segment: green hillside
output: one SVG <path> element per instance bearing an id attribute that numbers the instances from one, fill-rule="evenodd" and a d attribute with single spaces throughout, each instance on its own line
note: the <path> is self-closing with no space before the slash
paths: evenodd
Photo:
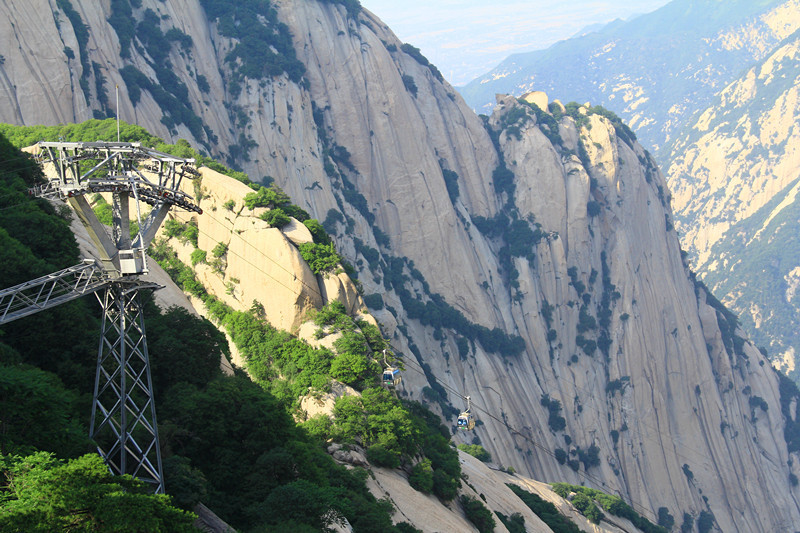
<path id="1" fill-rule="evenodd" d="M 449 431 L 419 404 L 404 404 L 379 386 L 378 366 L 370 354 L 386 345 L 378 330 L 347 317 L 337 305 L 326 306 L 316 318 L 321 328 L 342 330 L 345 341 L 333 351 L 313 348 L 285 332 L 274 329 L 261 318 L 257 307 L 247 313 L 235 312 L 207 293 L 162 241 L 150 251 L 185 288 L 204 299 L 218 326 L 178 308 L 160 310 L 150 300 L 146 304 L 146 320 L 168 497 L 147 495 L 133 480 L 111 476 L 94 458 L 87 435 L 99 329 L 99 309 L 89 297 L 4 325 L 0 330 L 0 400 L 3 483 L 0 505 L 0 530 L 54 530 L 66 523 L 82 523 L 89 530 L 114 530 L 146 512 L 155 522 L 147 530 L 177 531 L 192 520 L 185 512 L 201 501 L 235 528 L 245 531 L 320 531 L 330 519 L 346 518 L 357 532 L 411 531 L 407 524 L 391 525 L 391 503 L 376 500 L 365 487 L 366 469 L 341 467 L 322 449 L 326 439 L 365 445 L 372 463 L 395 467 L 426 456 L 428 467 L 417 476 L 419 489 L 450 501 L 460 486 L 460 468 L 455 450 L 449 445 Z M 0 271 L 4 286 L 9 286 L 80 262 L 77 245 L 68 228 L 69 211 L 25 195 L 39 176 L 38 167 L 4 136 L 0 136 Z M 299 427 L 292 419 L 298 395 L 309 389 L 325 390 L 334 377 L 355 386 L 364 396 L 341 399 L 336 406 L 336 421 L 314 419 Z M 0 130 L 19 146 L 37 139 L 63 138 L 68 140 L 108 138 L 113 121 L 93 121 L 75 126 L 24 128 L 3 126 Z M 228 344 L 218 327 L 227 329 L 247 363 L 252 379 L 239 370 L 231 377 L 219 371 L 220 358 L 228 355 Z M 185 144 L 167 145 L 137 127 L 123 126 L 122 140 L 137 140 L 177 154 L 202 158 Z M 80 470 L 95 496 L 60 494 L 81 488 L 66 483 L 63 491 L 54 491 L 52 480 L 75 479 L 72 470 Z M 121 511 L 108 516 L 114 497 L 121 501 Z"/>

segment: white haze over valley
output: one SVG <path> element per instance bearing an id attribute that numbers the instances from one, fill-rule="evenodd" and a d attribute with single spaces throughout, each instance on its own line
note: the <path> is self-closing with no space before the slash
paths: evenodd
<path id="1" fill-rule="evenodd" d="M 460 86 L 489 71 L 511 54 L 544 49 L 560 40 L 566 39 L 588 29 L 596 29 L 616 19 L 628 19 L 633 16 L 653 11 L 666 4 L 668 0 L 579 0 L 568 2 L 557 0 L 524 1 L 520 0 L 439 0 L 434 2 L 419 0 L 361 0 L 362 6 L 374 13 L 384 21 L 400 39 L 417 47 L 437 67 L 451 84 Z"/>

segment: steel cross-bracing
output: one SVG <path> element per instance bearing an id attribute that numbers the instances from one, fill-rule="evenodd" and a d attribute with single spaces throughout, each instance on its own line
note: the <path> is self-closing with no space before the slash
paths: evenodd
<path id="1" fill-rule="evenodd" d="M 0 325 L 38 312 L 100 290 L 108 285 L 108 281 L 102 268 L 93 260 L 87 260 L 82 263 L 68 268 L 0 291 Z"/>
<path id="2" fill-rule="evenodd" d="M 156 493 L 163 493 L 162 463 L 159 443 L 149 357 L 139 291 L 143 289 L 158 287 L 135 281 L 131 282 L 115 281 L 108 285 L 101 300 L 104 311 L 95 382 L 94 400 L 91 419 L 90 436 L 99 446 L 109 467 L 116 473 L 128 473 L 153 486 Z"/>
<path id="3" fill-rule="evenodd" d="M 148 351 L 139 291 L 161 288 L 139 278 L 148 271 L 145 252 L 171 207 L 176 206 L 195 213 L 203 213 L 192 198 L 181 190 L 181 180 L 199 178 L 193 159 L 180 158 L 144 147 L 138 143 L 112 142 L 40 142 L 37 156 L 44 172 L 46 182 L 30 190 L 34 196 L 67 202 L 74 210 L 95 246 L 100 261 L 86 260 L 82 264 L 0 291 L 0 325 L 102 289 L 103 322 L 98 354 L 90 432 L 112 473 L 132 475 L 151 485 L 156 493 L 164 493 L 164 482 Z M 100 221 L 85 196 L 91 193 L 108 193 L 112 200 L 112 225 L 110 233 Z M 138 232 L 132 236 L 131 214 L 138 223 Z M 151 206 L 149 213 L 143 214 L 143 203 Z"/>

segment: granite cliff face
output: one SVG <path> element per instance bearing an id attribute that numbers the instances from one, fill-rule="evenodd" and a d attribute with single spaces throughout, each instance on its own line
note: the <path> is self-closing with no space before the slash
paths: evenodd
<path id="1" fill-rule="evenodd" d="M 486 75 L 459 90 L 474 108 L 487 111 L 494 105 L 495 92 L 521 93 L 535 88 L 580 101 L 590 100 L 613 108 L 635 129 L 644 146 L 653 148 L 675 194 L 676 220 L 683 244 L 703 281 L 735 312 L 757 344 L 768 349 L 772 362 L 797 381 L 798 326 L 800 311 L 794 299 L 798 258 L 791 225 L 780 222 L 792 216 L 793 190 L 789 185 L 798 175 L 791 130 L 797 107 L 793 90 L 796 40 L 800 11 L 797 1 L 725 2 L 675 0 L 657 11 L 626 22 L 618 21 L 597 32 L 561 42 L 547 50 L 513 56 Z M 770 212 L 779 203 L 781 216 Z"/>
<path id="2" fill-rule="evenodd" d="M 230 37 L 225 17 L 208 19 L 200 1 L 144 1 L 130 12 L 135 24 L 157 20 L 163 37 L 174 27 L 192 42 L 172 31 L 166 57 L 187 98 L 171 101 L 157 87 L 183 94 L 179 84 L 161 72 L 143 33 L 126 46 L 107 19 L 114 17 L 109 3 L 73 2 L 72 18 L 54 1 L 51 12 L 8 1 L 3 7 L 14 31 L 2 31 L 5 87 L 0 119 L 19 123 L 73 121 L 110 111 L 114 84 L 120 83 L 120 115 L 170 140 L 183 137 L 210 152 L 239 164 L 255 179 L 270 175 L 299 205 L 324 222 L 344 256 L 356 266 L 367 302 L 407 364 L 402 393 L 440 406 L 445 417 L 462 408 L 461 395 L 470 395 L 481 426 L 458 440 L 479 439 L 497 461 L 540 480 L 582 482 L 622 495 L 653 522 L 662 506 L 678 520 L 711 512 L 722 531 L 780 531 L 800 522 L 799 490 L 789 480 L 798 474 L 798 452 L 787 449 L 778 378 L 765 359 L 698 284 L 682 258 L 666 181 L 651 157 L 622 122 L 600 108 L 554 106 L 546 113 L 504 96 L 484 123 L 418 53 L 403 44 L 372 14 L 314 0 L 275 1 L 275 17 L 291 35 L 292 54 L 305 68 L 299 77 L 292 59 L 281 73 L 242 70 L 248 58 L 228 61 L 243 37 Z M 271 281 L 262 284 L 233 253 L 227 266 L 249 284 L 244 303 L 284 290 Z M 292 329 L 307 300 L 300 296 L 270 319 Z M 280 238 L 259 235 L 257 242 L 242 238 L 241 254 L 251 245 L 263 254 L 281 253 Z M 229 222 L 245 236 L 256 221 L 233 217 Z M 225 236 L 207 228 L 209 245 Z M 75 13 L 86 27 L 88 36 L 76 31 Z M 303 280 L 309 274 L 299 264 L 293 274 Z M 214 218 L 233 216 L 218 207 Z M 267 12 L 258 24 L 272 24 Z"/>
<path id="3" fill-rule="evenodd" d="M 374 319 L 365 308 L 354 284 L 345 274 L 312 275 L 295 246 L 312 240 L 305 226 L 294 221 L 282 229 L 271 228 L 258 217 L 265 208 L 249 210 L 243 206 L 245 196 L 252 189 L 231 178 L 202 167 L 198 188 L 202 193 L 203 215 L 172 212 L 170 219 L 198 224 L 198 249 L 211 248 L 222 242 L 228 247 L 219 264 L 199 263 L 193 266 L 194 272 L 208 290 L 234 309 L 247 310 L 249 301 L 268 298 L 264 311 L 271 324 L 296 332 L 299 337 L 314 345 L 324 342 L 316 339 L 314 332 L 319 328 L 308 319 L 309 311 L 333 300 L 342 302 L 350 314 L 373 323 Z M 514 484 L 555 505 L 559 512 L 584 531 L 596 533 L 612 533 L 641 531 L 632 522 L 620 517 L 608 517 L 599 524 L 592 523 L 565 499 L 556 494 L 548 484 L 505 472 L 502 466 L 492 463 L 486 464 L 463 452 L 459 452 L 460 468 L 470 483 L 462 485 L 461 494 L 485 500 L 488 509 L 507 515 L 520 514 L 529 528 L 538 531 L 550 531 L 547 525 L 505 485 Z M 395 508 L 395 521 L 405 521 L 423 531 L 471 531 L 473 527 L 459 506 L 418 491 L 410 485 L 406 474 L 398 469 L 379 468 L 373 465 L 367 485 L 375 496 L 391 501 Z M 187 296 L 152 259 L 146 279 L 164 286 L 153 294 L 161 307 L 178 305 L 208 317 L 208 310 L 199 299 Z M 320 413 L 333 414 L 333 399 L 342 395 L 359 394 L 353 389 L 338 382 L 329 394 L 307 396 L 299 404 L 309 418 Z M 191 264 L 194 245 L 161 229 L 160 236 L 184 264 Z M 334 444 L 328 449 L 339 463 L 368 466 L 363 449 L 347 451 L 340 445 Z M 93 248 L 81 224 L 75 221 L 73 227 L 84 254 L 91 257 Z M 231 343 L 233 365 L 245 366 Z M 352 531 L 346 523 L 334 527 L 334 531 Z M 223 370 L 233 371 L 229 362 L 223 360 Z M 507 531 L 497 518 L 496 531 Z M 187 192 L 192 192 L 194 185 L 183 183 Z M 252 271 L 242 274 L 243 267 Z M 265 241 L 270 247 L 260 247 Z"/>

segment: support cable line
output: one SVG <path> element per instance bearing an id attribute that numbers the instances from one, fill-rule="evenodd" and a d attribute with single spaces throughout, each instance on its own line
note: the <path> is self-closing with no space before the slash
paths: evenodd
<path id="1" fill-rule="evenodd" d="M 551 450 L 496 416 L 485 409 L 470 402 L 472 407 L 505 426 L 508 430 L 524 439 L 549 456 L 557 460 L 555 453 Z M 238 254 L 228 251 L 246 262 L 268 277 L 288 290 L 293 291 L 274 277 L 264 271 L 254 264 Z M 448 386 L 431 375 L 435 381 L 452 394 L 466 402 L 468 397 Z M 262 251 L 247 241 L 243 237 L 239 236 L 245 243 L 267 259 L 271 261 L 288 273 L 291 273 Z M 600 486 L 605 486 L 606 482 L 582 468 L 580 473 Z M 646 514 L 657 520 L 649 509 L 645 508 L 642 504 L 631 501 L 630 505 L 642 514 Z M 233 229 L 206 212 L 206 216 L 230 230 L 234 235 Z M 429 380 L 429 376 L 420 368 L 411 368 Z M 322 296 L 317 290 L 306 283 L 302 282 L 307 288 L 317 295 Z M 619 489 L 613 488 L 618 496 L 622 499 L 622 493 Z M 404 358 L 405 363 L 411 362 L 411 358 Z M 689 450 L 698 455 L 703 455 L 695 450 Z M 205 236 L 210 237 L 208 233 L 201 231 Z M 418 361 L 412 361 L 415 365 L 419 366 Z M 549 376 L 545 376 L 545 380 L 550 380 Z M 651 442 L 655 442 L 650 438 Z"/>
<path id="2" fill-rule="evenodd" d="M 510 432 L 519 436 L 547 455 L 557 460 L 555 453 L 545 446 L 517 429 L 501 418 L 496 416 L 487 409 L 476 405 L 474 401 L 469 402 L 473 408 L 506 427 Z M 657 517 L 647 508 L 643 504 L 629 500 L 627 503 L 641 514 L 645 514 L 657 521 Z M 468 397 L 432 376 L 431 377 L 440 385 L 453 395 L 466 401 Z M 606 482 L 600 478 L 579 467 L 580 471 L 586 478 L 591 480 L 598 486 L 607 486 Z M 418 368 L 408 367 L 422 375 L 427 379 L 430 379 L 421 368 L 418 362 L 414 361 L 414 363 Z M 612 487 L 620 499 L 625 500 L 620 490 Z M 409 364 L 410 359 L 404 361 Z"/>

